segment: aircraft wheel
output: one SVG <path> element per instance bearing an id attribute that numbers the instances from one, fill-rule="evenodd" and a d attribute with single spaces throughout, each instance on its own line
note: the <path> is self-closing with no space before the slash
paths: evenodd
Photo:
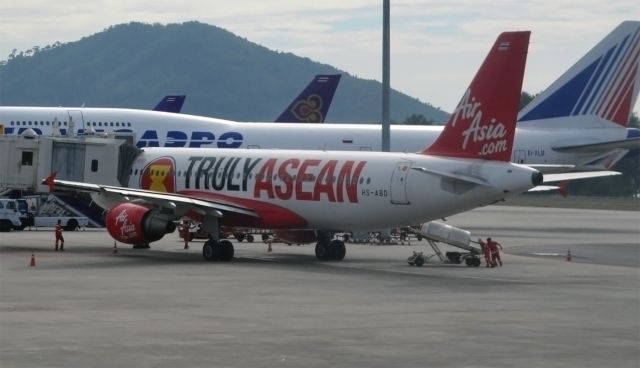
<path id="1" fill-rule="evenodd" d="M 461 263 L 461 254 L 458 252 L 446 252 L 445 256 L 447 257 L 450 263 L 459 264 Z"/>
<path id="2" fill-rule="evenodd" d="M 228 262 L 232 260 L 234 255 L 234 248 L 232 243 L 228 240 L 224 240 L 220 242 L 218 246 L 219 248 L 219 252 L 220 256 L 219 259 L 224 262 Z"/>
<path id="3" fill-rule="evenodd" d="M 328 246 L 329 244 L 326 242 L 319 241 L 316 245 L 315 247 L 315 251 L 316 257 L 320 260 L 328 260 L 330 256 L 330 250 Z"/>
<path id="4" fill-rule="evenodd" d="M 334 240 L 330 242 L 329 249 L 329 259 L 334 260 L 343 260 L 346 254 L 346 250 L 344 242 L 339 240 Z"/>
<path id="5" fill-rule="evenodd" d="M 79 228 L 79 224 L 77 220 L 74 219 L 70 219 L 67 224 L 64 228 L 65 231 L 74 231 L 78 229 Z"/>
<path id="6" fill-rule="evenodd" d="M 203 257 L 208 261 L 217 261 L 220 257 L 220 246 L 215 240 L 209 239 L 204 243 L 203 248 Z"/>

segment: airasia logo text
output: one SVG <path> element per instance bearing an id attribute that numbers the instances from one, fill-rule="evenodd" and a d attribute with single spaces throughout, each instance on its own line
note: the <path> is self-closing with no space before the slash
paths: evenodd
<path id="1" fill-rule="evenodd" d="M 506 138 L 507 130 L 503 123 L 497 122 L 495 118 L 491 118 L 488 123 L 483 124 L 483 117 L 482 104 L 476 101 L 475 97 L 471 97 L 471 90 L 468 88 L 460 103 L 453 113 L 452 125 L 454 127 L 459 117 L 462 120 L 471 120 L 469 127 L 462 131 L 463 139 L 462 149 L 466 151 L 470 138 L 473 143 L 481 143 L 482 147 L 479 150 L 479 155 L 483 156 L 495 153 L 507 151 L 508 147 Z"/>

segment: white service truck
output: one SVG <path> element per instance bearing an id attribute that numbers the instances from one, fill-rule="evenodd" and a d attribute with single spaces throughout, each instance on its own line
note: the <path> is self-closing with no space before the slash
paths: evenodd
<path id="1" fill-rule="evenodd" d="M 0 232 L 7 232 L 13 229 L 18 230 L 22 230 L 26 225 L 26 218 L 19 210 L 18 206 L 18 202 L 14 199 L 0 198 Z"/>

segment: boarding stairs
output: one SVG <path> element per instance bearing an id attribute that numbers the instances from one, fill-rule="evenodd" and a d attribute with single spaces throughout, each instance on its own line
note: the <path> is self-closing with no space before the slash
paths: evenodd
<path id="1" fill-rule="evenodd" d="M 471 245 L 472 241 L 470 232 L 450 225 L 432 221 L 421 225 L 418 227 L 407 227 L 405 230 L 414 234 L 419 237 L 425 238 L 433 250 L 435 254 L 427 258 L 436 256 L 444 263 L 454 263 L 458 264 L 464 262 L 470 266 L 476 266 L 480 264 L 479 255 L 483 254 L 481 248 Z M 443 253 L 438 243 L 443 243 L 463 250 L 466 252 L 449 252 Z"/>

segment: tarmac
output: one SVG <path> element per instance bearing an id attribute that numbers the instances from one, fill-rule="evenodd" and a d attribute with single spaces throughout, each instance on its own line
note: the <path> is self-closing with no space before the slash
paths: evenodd
<path id="1" fill-rule="evenodd" d="M 264 243 L 235 243 L 236 257 L 231 263 L 208 263 L 201 256 L 202 241 L 193 242 L 187 251 L 175 232 L 143 251 L 118 243 L 118 253 L 113 255 L 113 241 L 104 230 L 65 232 L 65 252 L 53 251 L 53 230 L 0 233 L 0 368 L 23 367 L 426 367 L 640 367 L 640 212 L 490 206 L 448 218 L 447 223 L 472 231 L 474 238 L 491 236 L 505 247 L 503 268 L 469 267 L 436 262 L 435 257 L 423 267 L 410 267 L 405 260 L 414 250 L 431 252 L 425 241 L 395 246 L 348 244 L 345 261 L 322 262 L 315 259 L 313 245 L 291 246 L 275 243 L 270 253 Z M 28 266 L 33 251 L 36 267 Z M 565 258 L 570 248 L 573 261 Z"/>

